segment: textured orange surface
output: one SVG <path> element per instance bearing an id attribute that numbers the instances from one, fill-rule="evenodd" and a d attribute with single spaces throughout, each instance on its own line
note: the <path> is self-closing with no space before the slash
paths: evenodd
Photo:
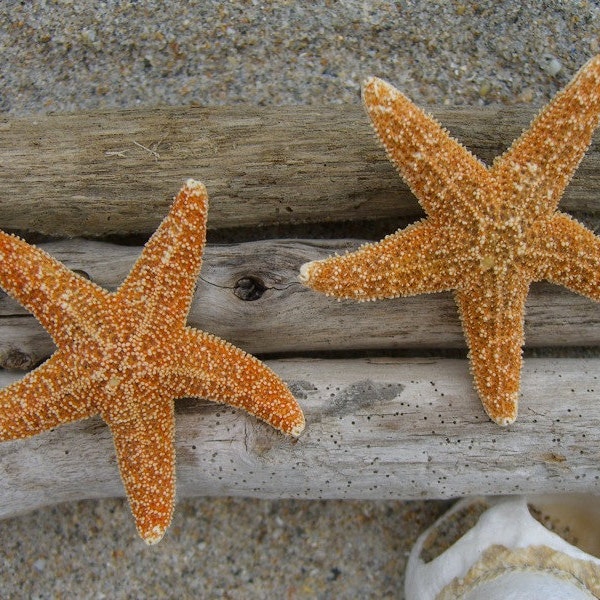
<path id="1" fill-rule="evenodd" d="M 392 160 L 429 216 L 425 219 L 352 253 L 302 265 L 301 278 L 309 287 L 332 296 L 363 301 L 453 290 L 470 352 L 471 365 L 477 391 L 490 418 L 503 426 L 516 420 L 522 358 L 524 309 L 530 282 L 545 279 L 600 301 L 600 239 L 582 225 L 556 209 L 563 192 L 588 147 L 600 117 L 600 56 L 596 56 L 579 71 L 570 84 L 549 103 L 521 136 L 488 168 L 449 135 L 439 124 L 388 83 L 374 77 L 366 82 L 363 91 L 364 104 L 377 134 Z"/>
<path id="2" fill-rule="evenodd" d="M 108 424 L 113 435 L 120 471 L 139 533 L 149 543 L 160 541 L 172 518 L 175 494 L 174 399 L 187 396 L 201 397 L 245 409 L 283 432 L 298 436 L 304 426 L 303 412 L 283 382 L 261 362 L 225 341 L 185 325 L 201 263 L 208 204 L 205 186 L 190 179 L 178 194 L 170 212 L 146 246 L 124 283 L 112 294 L 76 274 L 40 250 L 11 235 L 0 232 L 0 286 L 32 312 L 52 336 L 58 349 L 49 360 L 18 382 L 0 391 L 0 440 L 8 440 L 31 436 L 67 422 L 99 414 Z"/>

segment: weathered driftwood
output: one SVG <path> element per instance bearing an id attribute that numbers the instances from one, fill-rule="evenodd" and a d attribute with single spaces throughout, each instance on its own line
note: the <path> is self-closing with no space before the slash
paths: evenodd
<path id="1" fill-rule="evenodd" d="M 449 293 L 374 303 L 337 302 L 302 287 L 297 280 L 298 267 L 304 262 L 356 247 L 357 240 L 323 241 L 273 240 L 208 247 L 189 323 L 222 336 L 253 353 L 295 356 L 270 363 L 291 386 L 306 412 L 308 428 L 298 442 L 291 441 L 244 414 L 200 400 L 178 400 L 177 437 L 179 492 L 180 496 L 229 494 L 262 497 L 335 498 L 437 498 L 478 493 L 600 492 L 600 406 L 597 389 L 600 359 L 526 359 L 523 372 L 522 405 L 518 422 L 504 430 L 488 420 L 473 390 L 466 359 L 301 359 L 301 353 L 326 350 L 351 352 L 465 347 L 455 307 Z M 418 215 L 419 209 L 372 135 L 360 107 L 301 107 L 259 108 L 237 107 L 112 111 L 0 121 L 0 228 L 73 235 L 152 231 L 167 212 L 169 201 L 184 178 L 195 177 L 206 182 L 211 199 L 210 226 L 217 227 Z M 25 440 L 0 443 L 0 517 L 55 502 L 122 495 L 110 434 L 99 419 L 90 419 Z M 533 285 L 527 306 L 526 333 L 528 346 L 598 345 L 600 338 L 600 306 L 555 286 Z M 436 111 L 451 132 L 487 162 L 506 148 L 534 113 L 518 109 Z M 141 249 L 79 239 L 43 245 L 48 252 L 110 290 L 119 286 Z M 31 368 L 54 350 L 49 337 L 24 308 L 0 294 L 0 367 Z M 600 147 L 595 143 L 570 186 L 560 207 L 600 213 Z M 0 386 L 22 376 L 22 372 L 0 371 Z"/>
<path id="2" fill-rule="evenodd" d="M 288 382 L 307 414 L 307 430 L 296 443 L 237 411 L 200 400 L 178 400 L 177 443 L 180 496 L 229 494 L 262 497 L 336 498 L 433 498 L 480 493 L 531 493 L 557 491 L 600 493 L 600 403 L 597 399 L 600 359 L 526 359 L 524 368 L 521 412 L 516 423 L 505 430 L 488 421 L 473 390 L 466 360 L 381 358 L 345 360 L 280 360 L 269 363 Z M 207 247 L 200 285 L 189 322 L 224 336 L 255 352 L 296 352 L 324 348 L 349 349 L 463 345 L 452 297 L 442 295 L 364 304 L 334 302 L 300 286 L 295 280 L 299 264 L 358 242 L 303 242 L 287 240 Z M 97 418 L 24 440 L 0 444 L 0 517 L 65 500 L 123 495 L 109 433 Z M 544 344 L 598 342 L 598 305 L 549 286 L 534 286 L 530 301 L 530 336 Z M 45 249 L 107 288 L 117 287 L 140 250 L 89 241 L 74 240 L 44 245 Z M 53 347 L 43 330 L 12 299 L 0 298 L 0 336 L 3 359 L 25 367 L 49 354 Z M 17 373 L 1 373 L 0 386 L 21 376 Z"/>
<path id="3" fill-rule="evenodd" d="M 58 235 L 101 234 L 112 232 L 150 232 L 158 225 L 180 183 L 191 176 L 206 183 L 211 200 L 210 228 L 293 222 L 349 220 L 419 214 L 418 204 L 394 170 L 371 131 L 368 119 L 358 103 L 355 107 L 327 106 L 171 108 L 102 111 L 18 119 L 4 117 L 0 121 L 0 228 L 36 231 Z M 433 111 L 450 131 L 487 163 L 504 150 L 529 122 L 536 110 L 519 108 L 469 108 Z M 564 196 L 561 207 L 568 210 L 597 212 L 600 208 L 600 149 L 597 137 Z"/>
<path id="4" fill-rule="evenodd" d="M 598 400 L 600 359 L 530 359 L 525 362 L 519 419 L 512 426 L 502 429 L 487 419 L 472 389 L 466 361 L 442 359 L 359 359 L 355 360 L 282 360 L 269 363 L 290 385 L 305 410 L 308 428 L 296 442 L 237 410 L 199 400 L 177 400 L 176 432 L 178 496 L 229 495 L 269 498 L 330 498 L 377 499 L 441 498 L 484 493 L 488 494 L 563 492 L 600 493 L 600 404 Z M 32 438 L 0 444 L 0 517 L 62 501 L 123 495 L 110 434 L 98 417 L 58 428 Z"/>
<path id="5" fill-rule="evenodd" d="M 373 303 L 338 302 L 305 288 L 297 280 L 299 266 L 304 262 L 357 246 L 359 241 L 325 241 L 271 240 L 258 242 L 208 247 L 195 299 L 188 320 L 189 324 L 221 336 L 253 353 L 263 354 L 334 350 L 463 348 L 465 344 L 454 302 L 450 294 L 427 295 Z M 528 347 L 597 345 L 600 341 L 600 304 L 549 284 L 535 284 L 527 302 L 526 337 Z M 124 279 L 141 249 L 91 241 L 72 240 L 40 245 L 72 268 L 85 272 L 93 281 L 108 289 L 115 289 Z M 0 367 L 29 368 L 53 352 L 52 342 L 34 318 L 23 308 L 4 294 L 0 294 Z"/>

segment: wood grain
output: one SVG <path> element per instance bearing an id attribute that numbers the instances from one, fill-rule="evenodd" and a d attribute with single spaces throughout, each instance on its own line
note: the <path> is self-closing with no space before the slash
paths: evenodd
<path id="1" fill-rule="evenodd" d="M 599 359 L 529 359 L 525 363 L 519 420 L 508 428 L 501 428 L 488 420 L 473 390 L 466 361 L 443 359 L 358 359 L 354 360 L 294 360 L 269 362 L 270 366 L 288 382 L 306 412 L 306 432 L 295 442 L 239 411 L 199 400 L 177 400 L 176 430 L 178 497 L 228 495 L 267 498 L 330 498 L 385 499 L 445 498 L 475 494 L 510 494 L 574 492 L 600 494 L 600 446 Z M 0 516 L 8 516 L 56 502 L 123 495 L 110 433 L 99 417 L 64 426 L 26 440 L 0 443 Z M 3 373 L 1 383 L 15 379 Z"/>
<path id="2" fill-rule="evenodd" d="M 0 121 L 0 227 L 59 235 L 152 232 L 166 213 L 170 201 L 183 181 L 191 176 L 206 183 L 211 201 L 209 226 L 214 228 L 308 222 L 321 222 L 421 215 L 418 204 L 401 180 L 372 133 L 369 123 L 357 100 L 357 106 L 295 106 L 260 108 L 246 106 L 169 108 L 101 111 L 20 118 L 3 117 Z M 488 164 L 512 142 L 528 124 L 536 110 L 528 108 L 459 108 L 432 111 L 451 133 Z M 560 205 L 564 210 L 594 212 L 600 211 L 600 147 L 597 139 L 579 168 Z"/>
<path id="3" fill-rule="evenodd" d="M 255 354 L 285 353 L 294 355 L 314 351 L 409 350 L 465 348 L 465 342 L 452 294 L 425 295 L 371 303 L 339 302 L 316 293 L 300 284 L 296 277 L 301 263 L 356 247 L 362 242 L 355 240 L 326 241 L 268 240 L 247 243 L 207 247 L 200 279 L 188 320 L 189 325 L 210 331 Z M 600 344 L 600 304 L 550 284 L 534 284 L 527 301 L 526 332 L 526 347 L 555 346 L 591 346 Z M 113 291 L 123 280 L 142 249 L 86 240 L 68 240 L 39 246 L 72 268 L 83 272 L 102 287 Z M 52 341 L 39 324 L 24 308 L 4 294 L 0 292 L 0 367 L 29 369 L 54 351 Z"/>
<path id="4" fill-rule="evenodd" d="M 296 278 L 301 263 L 358 247 L 360 240 L 308 240 L 280 239 L 208 247 L 188 323 L 221 336 L 255 354 L 293 357 L 269 362 L 289 384 L 308 416 L 306 433 L 295 443 L 242 413 L 201 400 L 177 401 L 178 496 L 233 495 L 272 498 L 438 498 L 478 494 L 573 492 L 600 494 L 600 408 L 598 384 L 600 359 L 525 359 L 521 409 L 517 423 L 503 430 L 488 420 L 473 390 L 466 360 L 382 357 L 386 354 L 465 348 L 455 305 L 449 293 L 372 303 L 336 302 L 303 287 Z M 206 182 L 211 199 L 211 228 L 352 220 L 419 216 L 420 210 L 373 136 L 360 107 L 289 107 L 257 108 L 235 107 L 107 111 L 0 121 L 0 227 L 63 235 L 151 232 L 167 212 L 170 200 L 183 180 L 191 176 Z M 33 438 L 0 444 L 0 516 L 7 516 L 56 502 L 123 495 L 109 432 L 98 418 L 61 427 Z M 526 347 L 600 346 L 600 305 L 549 284 L 533 285 L 527 302 Z M 449 130 L 487 163 L 506 148 L 535 113 L 519 109 L 457 109 L 434 112 Z M 46 251 L 109 290 L 121 284 L 142 248 L 76 239 L 41 245 Z M 0 368 L 32 369 L 54 350 L 49 336 L 21 306 L 0 293 Z M 600 214 L 600 149 L 597 137 L 561 202 L 561 208 Z M 20 371 L 0 371 L 0 386 L 22 377 Z M 305 358 L 325 350 L 353 358 Z"/>

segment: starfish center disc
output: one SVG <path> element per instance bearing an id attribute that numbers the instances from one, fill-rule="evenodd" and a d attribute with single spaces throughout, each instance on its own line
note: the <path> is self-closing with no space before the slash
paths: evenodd
<path id="1" fill-rule="evenodd" d="M 525 234 L 520 222 L 516 219 L 511 219 L 501 222 L 494 220 L 484 219 L 479 224 L 479 230 L 474 250 L 481 271 L 487 271 L 506 272 L 518 262 L 520 258 L 524 256 L 526 251 Z"/>

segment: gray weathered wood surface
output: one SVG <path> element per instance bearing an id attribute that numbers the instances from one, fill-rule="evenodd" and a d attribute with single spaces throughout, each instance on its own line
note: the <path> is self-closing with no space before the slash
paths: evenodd
<path id="1" fill-rule="evenodd" d="M 178 496 L 229 495 L 269 498 L 331 498 L 376 499 L 441 498 L 483 493 L 490 494 L 563 492 L 600 493 L 600 413 L 598 406 L 600 359 L 530 359 L 525 363 L 520 414 L 517 423 L 503 429 L 487 420 L 471 387 L 466 361 L 443 359 L 286 360 L 270 361 L 270 366 L 287 381 L 306 411 L 306 432 L 295 442 L 242 412 L 201 400 L 177 400 L 176 432 Z M 123 495 L 109 430 L 97 417 L 61 427 L 29 439 L 0 443 L 0 516 L 7 516 L 55 502 Z"/>
<path id="2" fill-rule="evenodd" d="M 291 386 L 307 415 L 307 430 L 295 443 L 244 414 L 201 400 L 178 400 L 177 419 L 179 496 L 232 494 L 262 497 L 336 498 L 436 498 L 485 493 L 528 493 L 568 491 L 600 494 L 600 408 L 598 383 L 600 359 L 530 358 L 525 361 L 520 415 L 516 423 L 504 430 L 488 420 L 474 392 L 466 360 L 435 358 L 383 358 L 384 354 L 465 347 L 458 318 L 450 293 L 371 303 L 336 302 L 303 287 L 296 278 L 301 263 L 357 247 L 358 240 L 305 240 L 283 239 L 208 247 L 189 323 L 223 337 L 255 354 L 280 356 L 269 363 Z M 182 180 L 192 176 L 206 182 L 211 199 L 209 223 L 216 227 L 418 216 L 419 209 L 377 143 L 359 107 L 287 107 L 263 109 L 236 107 L 114 111 L 0 121 L 0 228 L 72 235 L 152 231 L 164 215 Z M 108 429 L 97 418 L 22 440 L 0 444 L 0 517 L 60 501 L 123 495 Z M 527 305 L 526 346 L 600 346 L 600 305 L 549 284 L 533 285 Z M 466 109 L 435 112 L 448 128 L 487 163 L 506 148 L 533 115 L 523 111 Z M 110 290 L 119 286 L 141 249 L 76 239 L 43 244 L 45 250 Z M 0 367 L 30 369 L 54 350 L 49 336 L 21 306 L 0 293 Z M 560 207 L 578 211 L 600 213 L 600 149 L 596 143 L 582 164 Z M 0 386 L 21 377 L 23 371 L 0 371 Z M 346 358 L 306 358 L 321 351 L 341 352 Z"/>
<path id="3" fill-rule="evenodd" d="M 204 181 L 211 197 L 210 228 L 248 225 L 367 219 L 413 215 L 421 211 L 372 133 L 369 121 L 357 102 L 357 107 L 326 106 L 171 108 L 101 111 L 20 119 L 0 118 L 0 228 L 38 231 L 57 235 L 102 234 L 114 232 L 151 232 L 161 220 L 181 182 L 190 177 Z M 437 110 L 433 112 L 456 137 L 488 164 L 518 136 L 535 114 L 535 109 L 511 108 L 470 108 Z M 563 209 L 592 212 L 600 211 L 600 149 L 598 135 L 560 203 Z"/>
<path id="4" fill-rule="evenodd" d="M 294 354 L 326 350 L 331 351 L 464 348 L 465 343 L 452 294 L 436 294 L 369 303 L 339 302 L 313 292 L 299 283 L 297 276 L 301 263 L 356 247 L 361 243 L 356 240 L 268 240 L 207 247 L 198 287 L 188 320 L 189 324 L 223 337 L 250 352 L 261 354 L 283 353 Z M 591 346 L 600 344 L 600 304 L 553 285 L 541 283 L 533 285 L 527 302 L 526 341 L 528 347 L 553 346 Z M 142 249 L 78 239 L 39 245 L 71 268 L 84 272 L 102 287 L 113 290 L 122 282 Z M 29 368 L 53 352 L 52 342 L 35 319 L 15 301 L 0 291 L 0 367 Z M 241 286 L 244 282 L 254 282 L 256 300 L 244 300 L 246 289 Z"/>

